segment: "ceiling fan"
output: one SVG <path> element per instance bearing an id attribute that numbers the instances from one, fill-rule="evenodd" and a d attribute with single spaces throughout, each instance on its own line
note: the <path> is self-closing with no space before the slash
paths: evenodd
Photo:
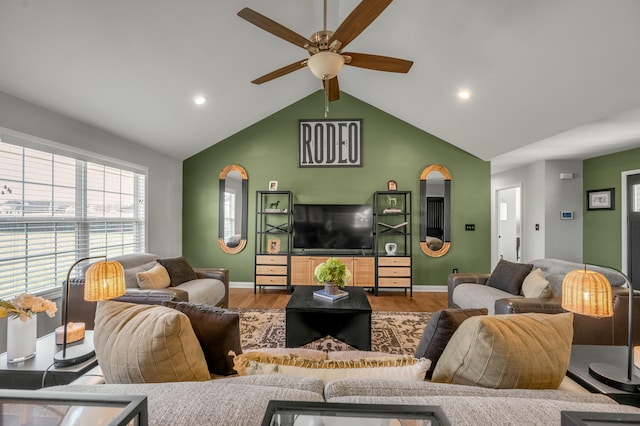
<path id="1" fill-rule="evenodd" d="M 308 51 L 310 57 L 285 66 L 262 76 L 251 82 L 255 84 L 262 84 L 307 66 L 315 76 L 322 80 L 327 99 L 331 101 L 339 100 L 340 94 L 337 76 L 344 64 L 357 67 L 390 72 L 407 73 L 414 62 L 391 57 L 359 53 L 343 52 L 344 48 L 372 23 L 393 0 L 363 0 L 338 27 L 335 31 L 327 31 L 326 26 L 326 11 L 327 1 L 324 0 L 324 29 L 316 32 L 308 39 L 259 13 L 249 8 L 242 9 L 237 15 L 242 18 L 270 33 Z"/>

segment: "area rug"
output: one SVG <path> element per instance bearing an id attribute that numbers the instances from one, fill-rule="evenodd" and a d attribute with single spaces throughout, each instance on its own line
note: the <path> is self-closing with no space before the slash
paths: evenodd
<path id="1" fill-rule="evenodd" d="M 376 351 L 395 354 L 414 355 L 426 325 L 432 314 L 428 312 L 372 312 L 372 351 Z M 240 314 L 240 324 L 241 342 L 243 349 L 273 348 L 285 346 L 285 311 L 278 309 L 230 309 Z M 335 350 L 346 349 L 337 341 L 329 342 L 325 340 L 323 349 L 331 349 Z"/>

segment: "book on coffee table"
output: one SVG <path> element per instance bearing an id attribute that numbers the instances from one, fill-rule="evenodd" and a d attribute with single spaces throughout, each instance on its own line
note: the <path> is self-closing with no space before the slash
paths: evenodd
<path id="1" fill-rule="evenodd" d="M 325 289 L 319 289 L 321 290 L 314 291 L 313 295 L 315 296 L 313 297 L 318 297 L 329 300 L 333 301 L 341 299 L 348 297 L 349 293 L 345 291 L 341 290 L 339 290 L 337 294 L 330 294 L 325 291 Z"/>

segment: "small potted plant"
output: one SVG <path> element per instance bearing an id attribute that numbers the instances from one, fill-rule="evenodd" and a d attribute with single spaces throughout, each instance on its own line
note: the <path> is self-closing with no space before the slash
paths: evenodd
<path id="1" fill-rule="evenodd" d="M 314 271 L 314 279 L 325 286 L 325 291 L 329 294 L 337 294 L 340 288 L 341 289 L 350 282 L 352 277 L 351 273 L 340 259 L 333 257 L 318 265 Z"/>

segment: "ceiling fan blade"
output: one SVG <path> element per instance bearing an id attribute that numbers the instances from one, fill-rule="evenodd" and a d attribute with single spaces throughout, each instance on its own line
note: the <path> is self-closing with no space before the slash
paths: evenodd
<path id="1" fill-rule="evenodd" d="M 316 46 L 311 41 L 267 17 L 249 8 L 244 8 L 237 14 L 242 18 L 264 30 L 278 37 L 298 46 L 306 49 L 306 46 Z"/>
<path id="2" fill-rule="evenodd" d="M 296 62 L 278 69 L 262 76 L 252 81 L 252 83 L 257 84 L 261 84 L 272 80 L 290 73 L 298 70 L 307 66 L 307 59 L 303 60 L 300 60 Z"/>
<path id="3" fill-rule="evenodd" d="M 340 48 L 343 48 L 354 39 L 372 23 L 393 0 L 363 0 L 349 15 L 341 24 L 333 34 L 328 44 L 330 45 L 336 40 L 341 42 Z"/>
<path id="4" fill-rule="evenodd" d="M 403 73 L 407 73 L 413 65 L 412 61 L 383 56 L 358 53 L 343 53 L 343 55 L 351 57 L 351 61 L 344 62 L 347 65 L 381 71 Z"/>
<path id="5" fill-rule="evenodd" d="M 339 85 L 337 76 L 329 80 L 323 80 L 323 84 L 327 98 L 329 102 L 339 100 L 340 94 Z"/>

